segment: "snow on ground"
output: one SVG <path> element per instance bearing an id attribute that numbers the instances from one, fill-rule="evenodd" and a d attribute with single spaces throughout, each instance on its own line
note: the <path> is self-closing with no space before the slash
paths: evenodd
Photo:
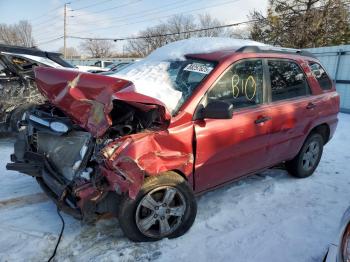
<path id="1" fill-rule="evenodd" d="M 343 213 L 350 204 L 350 169 L 348 165 L 350 161 L 350 115 L 340 114 L 340 121 L 336 134 L 326 147 L 320 165 L 313 176 L 305 179 L 296 179 L 289 176 L 286 171 L 274 169 L 255 175 L 201 196 L 198 200 L 198 214 L 194 225 L 188 233 L 177 239 L 160 241 L 153 243 L 133 243 L 125 238 L 116 220 L 101 220 L 95 226 L 84 225 L 65 214 L 66 228 L 56 257 L 56 261 L 212 261 L 321 261 L 328 245 L 338 233 L 339 222 Z M 55 245 L 61 225 L 55 206 L 42 193 L 34 179 L 5 169 L 5 165 L 12 150 L 12 139 L 0 139 L 0 261 L 45 261 L 50 257 Z"/>

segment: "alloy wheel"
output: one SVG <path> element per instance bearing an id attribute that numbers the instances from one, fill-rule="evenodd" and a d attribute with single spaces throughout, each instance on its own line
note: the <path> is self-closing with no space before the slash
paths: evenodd
<path id="1" fill-rule="evenodd" d="M 174 187 L 164 186 L 155 189 L 146 194 L 139 203 L 136 210 L 136 224 L 139 230 L 146 236 L 154 238 L 161 238 L 169 235 L 179 228 L 186 210 L 186 204 L 184 196 L 179 190 Z"/>
<path id="2" fill-rule="evenodd" d="M 317 141 L 311 141 L 304 153 L 303 157 L 302 158 L 302 165 L 304 170 L 307 171 L 311 170 L 315 165 L 317 162 L 320 152 L 320 147 Z"/>

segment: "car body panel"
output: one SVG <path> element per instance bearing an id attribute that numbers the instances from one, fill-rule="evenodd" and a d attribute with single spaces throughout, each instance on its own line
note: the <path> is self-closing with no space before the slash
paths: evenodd
<path id="1" fill-rule="evenodd" d="M 340 221 L 338 228 L 338 232 L 336 236 L 333 240 L 329 245 L 328 250 L 325 257 L 324 257 L 323 261 L 328 262 L 348 262 L 343 260 L 343 251 L 342 249 L 343 241 L 347 232 L 346 232 L 348 227 L 349 229 L 350 221 L 350 208 L 348 208 L 344 213 Z"/>
<path id="2" fill-rule="evenodd" d="M 137 103 L 142 103 L 147 109 L 152 107 L 146 105 L 158 105 L 163 113 L 164 122 L 170 119 L 170 115 L 166 110 L 164 105 L 159 101 L 153 98 L 142 95 L 134 92 L 132 83 L 126 80 L 119 79 L 80 72 L 73 70 L 61 70 L 42 67 L 36 67 L 35 74 L 37 85 L 40 91 L 48 98 L 50 102 L 58 107 L 68 115 L 79 125 L 92 133 L 96 137 L 103 135 L 113 122 L 109 115 L 112 109 L 112 102 L 115 99 Z"/>
<path id="3" fill-rule="evenodd" d="M 234 113 L 232 119 L 207 119 L 196 121 L 195 127 L 196 135 L 196 162 L 195 166 L 196 186 L 196 190 L 201 191 L 208 189 L 240 177 L 244 175 L 261 169 L 266 166 L 266 162 L 268 158 L 267 151 L 270 133 L 271 125 L 270 121 L 256 125 L 255 121 L 267 115 L 268 109 L 266 106 L 256 106 L 258 107 L 244 109 Z M 259 159 L 259 161 L 254 160 Z"/>
<path id="4" fill-rule="evenodd" d="M 195 192 L 200 192 L 234 180 L 246 174 L 252 173 L 278 163 L 283 160 L 292 158 L 297 154 L 310 130 L 321 123 L 328 123 L 332 133 L 336 125 L 337 102 L 329 98 L 340 99 L 334 92 L 322 92 L 317 82 L 309 71 L 304 58 L 295 55 L 269 54 L 233 54 L 225 51 L 223 54 L 215 53 L 215 57 L 220 57 L 218 65 L 209 76 L 197 89 L 191 98 L 182 107 L 177 115 L 172 118 L 167 111 L 165 118 L 171 121 L 167 131 L 156 134 L 139 134 L 131 135 L 133 150 L 123 152 L 125 159 L 132 159 L 135 163 L 143 165 L 138 165 L 139 169 L 153 175 L 170 170 L 178 170 L 188 176 L 194 176 L 196 182 L 194 186 Z M 313 94 L 302 98 L 298 98 L 261 105 L 255 108 L 244 109 L 234 113 L 233 118 L 228 120 L 208 119 L 201 121 L 192 121 L 192 117 L 200 100 L 217 78 L 231 65 L 239 60 L 248 58 L 283 59 L 287 58 L 296 62 L 304 69 Z M 132 88 L 132 83 L 123 80 L 81 73 L 37 68 L 44 71 L 42 78 L 52 78 L 52 82 L 47 85 L 49 99 L 55 104 L 65 109 L 68 115 L 73 116 L 82 127 L 86 128 L 96 136 L 101 136 L 106 130 L 110 124 L 109 114 L 111 100 L 117 98 L 125 101 L 134 99 L 136 103 L 140 102 L 146 104 L 152 103 L 162 105 L 161 101 L 143 101 L 136 98 L 139 94 L 125 91 Z M 86 97 L 90 102 L 84 101 L 83 110 L 74 112 L 80 106 L 71 106 L 72 102 L 61 104 L 57 103 L 57 97 L 53 99 L 51 86 L 62 90 L 67 87 L 66 82 L 74 82 L 74 78 L 79 81 L 77 88 L 69 92 L 79 100 L 86 96 L 80 92 L 84 89 L 83 93 L 89 94 L 89 88 L 95 89 L 98 85 L 102 86 L 100 91 L 107 89 L 102 97 L 100 94 Z M 193 130 L 186 135 L 196 140 L 195 152 L 191 149 L 181 146 L 177 146 L 164 155 L 160 154 L 162 146 L 171 145 L 178 145 L 179 136 L 175 135 L 183 125 Z M 91 107 L 91 101 L 97 98 L 107 106 L 99 110 L 104 113 L 103 121 L 98 124 L 90 122 L 86 119 L 83 112 L 91 113 L 96 111 L 86 110 L 85 106 Z M 314 110 L 307 111 L 306 107 L 311 100 L 316 103 L 322 103 L 327 100 L 329 105 L 334 104 L 332 111 L 327 110 L 323 113 L 323 117 Z M 254 124 L 255 119 L 268 115 L 272 120 L 258 126 Z M 205 55 L 188 55 L 197 58 L 209 58 Z M 56 73 L 60 80 L 59 88 L 54 79 Z M 237 130 L 239 136 L 230 134 L 233 130 Z M 114 155 L 109 161 L 119 162 Z M 40 88 L 41 77 L 37 76 Z M 179 161 L 185 161 L 180 168 Z M 114 168 L 110 162 L 109 171 Z M 166 164 L 159 159 L 167 159 Z M 149 167 L 144 163 L 153 163 Z M 195 158 L 194 174 L 192 171 Z M 120 81 L 117 86 L 114 81 Z M 162 143 L 156 142 L 161 138 Z M 192 142 L 187 141 L 192 147 Z M 161 163 L 158 167 L 155 163 Z M 219 135 L 214 132 L 220 131 Z"/>
<path id="5" fill-rule="evenodd" d="M 193 138 L 193 128 L 191 124 L 175 128 L 166 131 L 138 133 L 115 141 L 106 146 L 103 152 L 106 159 L 106 164 L 103 169 L 102 174 L 107 177 L 112 188 L 121 186 L 121 192 L 129 192 L 130 198 L 135 198 L 142 185 L 143 180 L 145 176 L 155 176 L 170 170 L 175 170 L 185 176 L 191 185 L 193 185 L 193 168 L 194 160 L 192 144 Z M 120 179 L 110 173 L 121 173 L 128 178 L 126 183 L 120 184 Z M 125 142 L 120 146 L 123 150 L 113 150 L 113 146 L 121 141 Z"/>
<path id="6" fill-rule="evenodd" d="M 339 97 L 333 85 L 331 90 L 323 91 L 310 71 L 307 61 L 317 61 L 316 59 L 295 54 L 277 53 L 248 53 L 227 50 L 204 54 L 188 55 L 188 57 L 218 62 L 216 66 L 211 72 L 197 87 L 189 99 L 183 104 L 175 115 L 171 116 L 162 102 L 154 98 L 137 93 L 132 83 L 126 80 L 100 75 L 71 71 L 37 67 L 35 71 L 37 84 L 42 93 L 56 106 L 60 108 L 78 125 L 89 132 L 98 140 L 104 140 L 103 136 L 111 125 L 112 121 L 110 114 L 114 101 L 122 101 L 144 111 L 156 108 L 160 114 L 163 126 L 157 129 L 146 129 L 141 132 L 107 140 L 100 152 L 102 158 L 95 171 L 109 182 L 102 190 L 90 182 L 76 188 L 73 193 L 79 198 L 78 205 L 82 211 L 92 200 L 95 204 L 102 198 L 105 191 L 129 194 L 130 198 L 135 199 L 146 177 L 160 175 L 167 171 L 174 171 L 185 178 L 197 194 L 224 184 L 241 177 L 270 167 L 281 161 L 289 160 L 297 155 L 305 139 L 316 126 L 325 125 L 329 128 L 329 136 L 332 136 L 337 124 L 337 114 L 339 110 Z M 275 102 L 264 98 L 264 104 L 235 110 L 231 119 L 195 119 L 194 115 L 200 106 L 204 96 L 222 74 L 233 64 L 238 61 L 251 58 L 268 59 L 287 59 L 295 61 L 304 70 L 312 95 Z M 264 116 L 270 120 L 259 124 L 254 122 Z M 317 107 L 306 108 L 311 102 Z"/>

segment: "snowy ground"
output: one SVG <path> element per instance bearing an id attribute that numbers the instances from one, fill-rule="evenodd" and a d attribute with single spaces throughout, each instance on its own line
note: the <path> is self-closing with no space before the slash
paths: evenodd
<path id="1" fill-rule="evenodd" d="M 56 261 L 223 261 L 321 261 L 329 243 L 336 236 L 340 219 L 343 213 L 350 204 L 350 169 L 348 164 L 350 160 L 350 115 L 340 114 L 340 122 L 334 138 L 326 147 L 320 165 L 312 177 L 305 179 L 294 179 L 282 170 L 270 170 L 201 196 L 198 200 L 198 214 L 194 226 L 185 236 L 174 240 L 165 240 L 154 243 L 132 243 L 124 237 L 116 220 L 102 220 L 95 226 L 86 226 L 64 214 L 66 228 L 56 257 Z M 5 169 L 5 164 L 9 159 L 13 143 L 11 139 L 0 139 L 0 261 L 45 261 L 50 257 L 57 239 L 61 224 L 54 205 L 45 196 L 32 178 Z"/>

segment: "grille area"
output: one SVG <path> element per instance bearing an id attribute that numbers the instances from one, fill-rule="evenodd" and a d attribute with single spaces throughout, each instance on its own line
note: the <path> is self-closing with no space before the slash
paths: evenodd
<path id="1" fill-rule="evenodd" d="M 64 176 L 67 180 L 72 180 L 75 176 L 81 169 L 86 157 L 88 157 L 88 153 L 91 143 L 91 136 L 89 133 L 80 131 L 72 131 L 68 133 L 60 136 L 52 134 L 41 132 L 37 132 L 37 152 L 41 154 L 45 155 L 49 162 L 55 169 L 58 173 Z"/>

